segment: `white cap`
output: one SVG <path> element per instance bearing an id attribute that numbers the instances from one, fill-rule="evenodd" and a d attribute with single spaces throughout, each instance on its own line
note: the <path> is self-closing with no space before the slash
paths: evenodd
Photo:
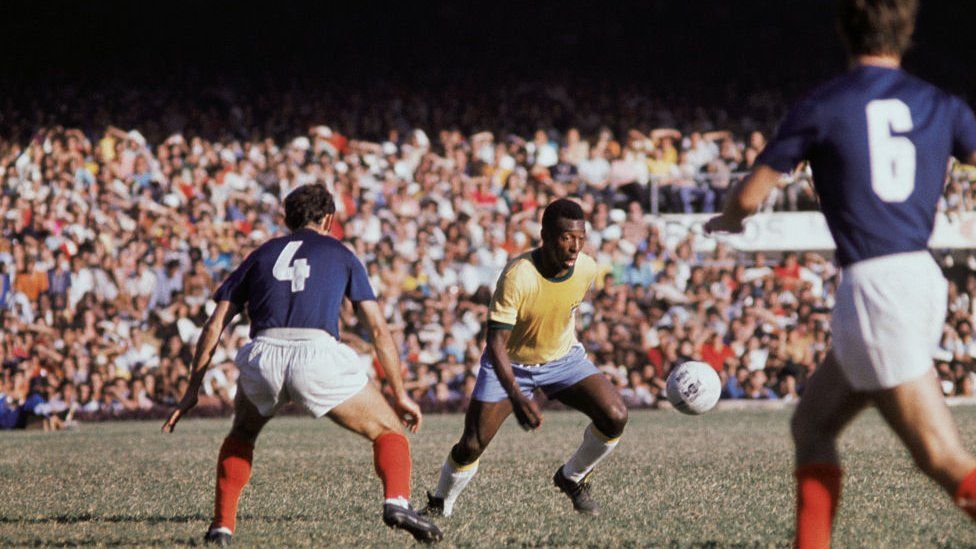
<path id="1" fill-rule="evenodd" d="M 147 142 L 145 138 L 141 133 L 136 130 L 131 130 L 127 133 L 127 137 L 137 143 L 141 146 L 145 146 Z"/>
<path id="2" fill-rule="evenodd" d="M 622 235 L 622 229 L 617 225 L 613 225 L 608 227 L 602 231 L 602 235 L 605 240 L 619 240 Z"/>
<path id="3" fill-rule="evenodd" d="M 167 206 L 171 208 L 178 208 L 180 205 L 180 201 L 179 197 L 172 193 L 164 196 L 162 202 Z"/>
<path id="4" fill-rule="evenodd" d="M 306 151 L 311 148 L 311 144 L 308 138 L 303 136 L 301 136 L 296 138 L 291 142 L 291 146 L 296 149 Z"/>
<path id="5" fill-rule="evenodd" d="M 414 129 L 414 136 L 418 146 L 424 148 L 429 148 L 430 144 L 430 140 L 424 131 L 420 129 Z"/>
<path id="6" fill-rule="evenodd" d="M 327 139 L 333 137 L 333 132 L 329 126 L 323 125 L 320 125 L 312 127 L 311 131 L 315 136 Z"/>

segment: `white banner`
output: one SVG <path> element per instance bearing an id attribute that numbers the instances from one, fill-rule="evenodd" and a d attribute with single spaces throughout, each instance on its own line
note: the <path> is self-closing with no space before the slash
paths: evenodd
<path id="1" fill-rule="evenodd" d="M 736 235 L 705 235 L 702 226 L 714 214 L 663 214 L 653 219 L 659 230 L 664 241 L 671 247 L 691 233 L 696 235 L 694 247 L 697 252 L 711 252 L 719 241 L 735 249 L 749 252 L 786 250 L 795 251 L 828 251 L 836 248 L 823 215 L 819 212 L 778 212 L 757 214 L 746 220 L 744 233 Z M 936 249 L 976 249 L 976 211 L 948 215 L 941 213 L 937 215 L 935 227 L 929 246 Z"/>

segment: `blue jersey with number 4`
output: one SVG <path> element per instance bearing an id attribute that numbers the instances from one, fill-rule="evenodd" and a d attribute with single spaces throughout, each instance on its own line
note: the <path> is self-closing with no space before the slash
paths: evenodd
<path id="1" fill-rule="evenodd" d="M 251 336 L 262 330 L 270 328 L 313 328 L 325 330 L 338 339 L 339 335 L 339 316 L 343 298 L 347 297 L 354 302 L 375 300 L 365 269 L 354 253 L 337 240 L 308 229 L 301 229 L 288 236 L 272 239 L 250 254 L 217 290 L 213 299 L 230 301 L 241 307 L 246 306 L 251 322 Z"/>
<path id="2" fill-rule="evenodd" d="M 861 65 L 818 88 L 794 107 L 756 162 L 782 172 L 792 171 L 801 160 L 809 159 L 822 209 L 837 247 L 838 263 L 842 266 L 880 256 L 926 249 L 933 228 L 937 204 L 942 191 L 950 154 L 965 160 L 976 150 L 976 120 L 971 109 L 959 99 L 899 69 Z"/>

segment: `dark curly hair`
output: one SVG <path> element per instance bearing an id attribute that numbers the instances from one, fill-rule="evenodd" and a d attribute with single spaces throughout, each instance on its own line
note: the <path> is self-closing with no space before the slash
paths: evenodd
<path id="1" fill-rule="evenodd" d="M 558 223 L 559 219 L 581 220 L 585 219 L 584 213 L 582 207 L 575 201 L 568 199 L 559 199 L 552 202 L 545 208 L 542 219 L 542 233 L 549 235 L 557 235 L 561 230 Z"/>
<path id="2" fill-rule="evenodd" d="M 336 209 L 333 196 L 323 184 L 310 184 L 299 187 L 286 196 L 284 203 L 286 225 L 293 231 L 300 229 L 311 223 L 319 224 L 326 215 L 335 213 Z"/>

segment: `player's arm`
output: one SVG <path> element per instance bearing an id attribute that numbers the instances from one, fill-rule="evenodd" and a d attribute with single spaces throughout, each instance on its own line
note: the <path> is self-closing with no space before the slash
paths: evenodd
<path id="1" fill-rule="evenodd" d="M 654 129 L 650 132 L 649 137 L 651 140 L 655 141 L 659 140 L 663 138 L 669 137 L 673 139 L 679 139 L 683 136 L 679 130 L 671 128 L 657 128 L 659 129 Z"/>
<path id="2" fill-rule="evenodd" d="M 721 214 L 709 220 L 704 227 L 707 232 L 723 232 L 738 233 L 743 231 L 743 221 L 749 216 L 755 213 L 763 204 L 771 191 L 778 183 L 781 177 L 780 172 L 766 165 L 758 165 L 745 180 L 741 181 L 733 188 Z"/>
<path id="3" fill-rule="evenodd" d="M 725 139 L 732 139 L 732 133 L 727 130 L 721 130 L 715 131 L 705 132 L 702 136 L 705 140 L 710 141 L 717 141 Z"/>
<path id="4" fill-rule="evenodd" d="M 224 329 L 238 313 L 238 307 L 231 301 L 221 300 L 204 326 L 197 343 L 193 360 L 188 387 L 176 409 L 172 413 L 162 429 L 165 432 L 173 432 L 178 421 L 183 416 L 197 404 L 198 394 L 202 384 L 204 376 L 210 365 L 215 350 Z"/>
<path id="5" fill-rule="evenodd" d="M 410 399 L 406 392 L 402 378 L 398 352 L 385 318 L 377 301 L 373 300 L 366 300 L 355 303 L 358 317 L 367 325 L 374 344 L 378 359 L 394 395 L 393 408 L 404 423 L 413 432 L 417 432 L 420 428 L 422 421 L 422 416 L 419 406 Z"/>
<path id="6" fill-rule="evenodd" d="M 508 266 L 499 278 L 489 307 L 486 349 L 488 354 L 488 359 L 508 396 L 520 426 L 525 430 L 535 429 L 541 425 L 542 415 L 534 401 L 522 394 L 515 379 L 508 351 L 508 343 L 518 318 L 522 300 L 522 288 L 526 282 L 520 277 L 520 269 L 516 266 Z"/>
<path id="7" fill-rule="evenodd" d="M 805 100 L 797 104 L 788 114 L 780 126 L 775 137 L 765 148 L 756 161 L 756 166 L 747 178 L 734 187 L 724 207 L 722 214 L 708 221 L 704 229 L 709 232 L 741 232 L 743 228 L 743 220 L 758 211 L 773 188 L 778 184 L 783 173 L 791 173 L 802 160 L 809 158 L 809 152 L 820 140 L 820 135 L 823 124 L 815 101 Z"/>
<path id="8" fill-rule="evenodd" d="M 542 414 L 536 403 L 521 392 L 515 378 L 507 348 L 509 339 L 511 335 L 511 329 L 506 327 L 495 327 L 489 326 L 487 341 L 488 358 L 500 383 L 508 395 L 518 422 L 523 429 L 530 430 L 538 428 L 542 423 Z"/>
<path id="9" fill-rule="evenodd" d="M 976 113 L 965 103 L 954 96 L 953 100 L 956 112 L 953 118 L 954 124 L 953 131 L 952 154 L 956 159 L 965 164 L 976 166 Z"/>

